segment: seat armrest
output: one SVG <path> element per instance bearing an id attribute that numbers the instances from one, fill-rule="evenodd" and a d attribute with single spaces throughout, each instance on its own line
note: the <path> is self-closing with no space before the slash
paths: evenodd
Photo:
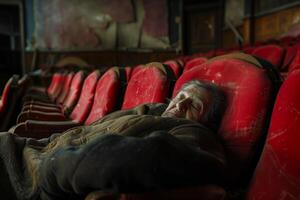
<path id="1" fill-rule="evenodd" d="M 46 121 L 65 121 L 67 120 L 65 116 L 61 113 L 51 113 L 36 111 L 26 111 L 21 113 L 20 113 L 17 120 L 17 123 L 19 123 L 23 122 L 27 120 L 31 120 Z"/>
<path id="2" fill-rule="evenodd" d="M 32 100 L 30 101 L 25 101 L 23 104 L 23 106 L 33 105 L 48 106 L 57 107 L 58 105 L 53 102 L 44 102 L 36 100 Z"/>
<path id="3" fill-rule="evenodd" d="M 22 112 L 29 111 L 29 110 L 32 111 L 50 112 L 56 112 L 61 113 L 61 109 L 58 107 L 51 106 L 47 106 L 37 105 L 32 104 L 24 106 L 23 107 Z"/>
<path id="4" fill-rule="evenodd" d="M 54 133 L 61 133 L 69 129 L 79 125 L 81 125 L 76 122 L 72 121 L 44 121 L 28 120 L 26 121 L 18 124 L 12 129 L 10 131 L 20 136 L 25 137 L 39 138 L 44 138 L 49 136 Z"/>

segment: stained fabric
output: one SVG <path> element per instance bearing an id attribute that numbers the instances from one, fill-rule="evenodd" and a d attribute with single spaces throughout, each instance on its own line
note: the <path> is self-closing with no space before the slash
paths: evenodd
<path id="1" fill-rule="evenodd" d="M 98 190 L 121 193 L 128 192 L 155 191 L 161 189 L 173 189 L 178 187 L 208 184 L 223 184 L 225 180 L 226 161 L 222 147 L 214 133 L 198 123 L 184 119 L 163 117 L 160 116 L 167 106 L 163 104 L 140 105 L 132 110 L 119 111 L 105 117 L 89 126 L 84 126 L 71 129 L 61 134 L 55 134 L 48 138 L 39 140 L 24 138 L 8 133 L 1 133 L 0 138 L 0 154 L 4 165 L 9 176 L 11 185 L 19 199 L 63 199 L 67 198 L 76 199 L 81 199 L 90 192 Z"/>

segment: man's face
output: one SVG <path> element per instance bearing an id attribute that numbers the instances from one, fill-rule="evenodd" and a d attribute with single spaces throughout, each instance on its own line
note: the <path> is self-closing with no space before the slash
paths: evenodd
<path id="1" fill-rule="evenodd" d="M 165 111 L 161 116 L 170 117 L 185 118 L 191 120 L 199 122 L 202 122 L 204 116 L 208 110 L 209 107 L 212 100 L 211 94 L 210 93 L 207 89 L 203 88 L 196 87 L 193 85 L 189 85 L 183 90 L 178 93 L 175 98 L 171 101 L 169 105 Z"/>

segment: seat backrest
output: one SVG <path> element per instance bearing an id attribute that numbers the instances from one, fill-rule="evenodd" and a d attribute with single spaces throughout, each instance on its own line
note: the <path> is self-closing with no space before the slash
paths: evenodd
<path id="1" fill-rule="evenodd" d="M 175 96 L 184 83 L 193 80 L 202 80 L 214 83 L 219 86 L 224 93 L 226 98 L 226 108 L 222 118 L 218 133 L 223 141 L 226 150 L 228 155 L 230 171 L 232 169 L 232 182 L 236 182 L 237 176 L 243 176 L 249 168 L 251 168 L 250 164 L 254 161 L 254 157 L 259 140 L 262 136 L 269 104 L 271 99 L 272 83 L 265 70 L 245 61 L 229 58 L 224 59 L 209 61 L 184 73 L 178 80 L 174 88 L 173 96 Z"/>
<path id="2" fill-rule="evenodd" d="M 54 102 L 58 97 L 63 88 L 63 86 L 67 76 L 66 74 L 59 74 L 55 77 L 57 77 L 55 80 L 55 86 L 52 91 L 48 92 L 48 95 Z"/>
<path id="3" fill-rule="evenodd" d="M 72 77 L 73 79 L 74 73 L 72 72 L 67 74 L 63 85 L 58 97 L 57 97 L 56 101 L 58 104 L 62 104 L 67 95 L 70 88 L 70 86 L 72 81 Z"/>
<path id="4" fill-rule="evenodd" d="M 257 47 L 252 53 L 252 55 L 254 55 L 264 59 L 271 63 L 275 68 L 280 69 L 284 58 L 285 53 L 285 49 L 277 45 L 265 45 L 263 46 Z"/>
<path id="5" fill-rule="evenodd" d="M 163 69 L 163 64 L 159 63 L 150 63 L 144 67 L 141 67 L 137 72 L 133 74 L 128 84 L 125 92 L 123 104 L 121 109 L 129 109 L 141 104 L 146 103 L 160 103 L 165 102 L 169 92 L 170 85 L 170 81 L 166 73 Z"/>
<path id="6" fill-rule="evenodd" d="M 84 80 L 85 76 L 85 73 L 82 71 L 78 71 L 74 76 L 72 79 L 71 83 L 70 88 L 64 101 L 62 107 L 63 112 L 67 115 L 69 115 L 72 109 L 73 109 L 77 102 L 79 98 Z"/>
<path id="7" fill-rule="evenodd" d="M 185 72 L 191 69 L 196 66 L 200 65 L 208 60 L 204 57 L 198 57 L 193 59 L 192 59 L 185 64 L 184 68 L 184 72 Z"/>
<path id="8" fill-rule="evenodd" d="M 134 67 L 133 68 L 131 72 L 131 74 L 130 78 L 135 74 L 146 65 L 139 64 L 141 65 L 138 65 Z"/>
<path id="9" fill-rule="evenodd" d="M 18 85 L 19 76 L 17 75 L 13 75 L 7 82 L 2 93 L 1 99 L 0 102 L 0 122 L 1 120 L 0 127 L 0 131 L 7 131 L 9 127 L 16 123 L 15 122 L 17 116 L 15 115 L 17 114 L 16 110 L 18 106 L 17 101 L 20 97 L 19 95 L 20 93 Z"/>
<path id="10" fill-rule="evenodd" d="M 12 76 L 6 83 L 4 88 L 2 94 L 0 102 L 0 112 L 1 116 L 5 112 L 7 105 L 8 107 L 9 97 L 11 94 L 12 90 L 12 86 L 13 84 L 17 84 L 17 78 L 16 76 Z"/>
<path id="11" fill-rule="evenodd" d="M 93 101 L 95 90 L 97 83 L 98 79 L 100 76 L 100 72 L 97 70 L 88 75 L 83 84 L 80 96 L 78 101 L 70 116 L 70 118 L 74 121 L 78 123 L 83 124 L 87 117 L 90 111 Z"/>
<path id="12" fill-rule="evenodd" d="M 54 73 L 52 76 L 50 84 L 47 89 L 47 94 L 49 94 L 54 93 L 52 92 L 56 89 L 54 88 L 57 87 L 57 82 L 60 75 L 59 73 Z"/>
<path id="13" fill-rule="evenodd" d="M 105 115 L 115 110 L 116 109 L 117 101 L 120 97 L 119 93 L 121 92 L 121 88 L 120 72 L 118 68 L 114 67 L 105 72 L 98 81 L 95 92 L 94 100 L 91 111 L 88 117 L 85 122 L 86 125 L 89 125 L 95 121 L 101 118 Z"/>
<path id="14" fill-rule="evenodd" d="M 300 94 L 299 90 L 300 86 L 300 69 L 291 72 L 281 87 L 277 96 L 272 115 L 269 129 L 264 149 L 257 166 L 248 191 L 247 198 L 248 200 L 265 199 L 271 200 L 284 199 L 289 199 L 293 200 L 300 199 L 300 150 L 299 146 L 300 142 L 300 137 L 299 133 L 300 127 Z"/>

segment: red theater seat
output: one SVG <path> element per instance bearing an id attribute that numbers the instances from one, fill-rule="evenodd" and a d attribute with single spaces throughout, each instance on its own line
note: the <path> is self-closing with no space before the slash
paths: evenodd
<path id="1" fill-rule="evenodd" d="M 65 78 L 66 78 L 65 74 L 55 73 L 52 78 L 52 79 L 51 83 L 47 89 L 48 90 L 37 88 L 39 89 L 34 88 L 29 90 L 28 93 L 28 95 L 25 95 L 24 99 L 25 103 L 27 101 L 37 101 L 41 102 L 52 103 L 57 98 L 59 94 L 62 89 L 62 87 L 64 84 Z"/>
<path id="2" fill-rule="evenodd" d="M 185 72 L 193 68 L 194 67 L 198 66 L 207 61 L 207 59 L 203 57 L 200 57 L 192 59 L 185 64 L 184 68 L 184 72 Z"/>
<path id="3" fill-rule="evenodd" d="M 130 78 L 135 74 L 146 65 L 139 64 L 141 65 L 138 65 L 134 67 L 133 68 L 131 72 L 131 74 Z"/>
<path id="4" fill-rule="evenodd" d="M 93 94 L 93 102 L 91 103 L 92 98 L 85 93 L 81 95 L 78 105 L 81 107 L 76 106 L 72 113 L 70 117 L 73 120 L 69 121 L 44 121 L 28 120 L 23 123 L 19 124 L 16 128 L 14 132 L 19 135 L 40 138 L 48 136 L 56 132 L 62 132 L 72 127 L 84 124 L 88 125 L 101 118 L 105 115 L 117 109 L 118 99 L 121 99 L 122 92 L 121 83 L 122 81 L 126 80 L 125 75 L 125 71 L 123 74 L 117 67 L 110 69 L 104 73 L 102 77 L 97 81 L 97 85 L 95 85 L 95 90 L 92 92 L 88 92 L 89 94 Z M 90 88 L 94 87 L 94 83 L 90 83 Z M 87 89 L 84 85 L 83 92 Z M 83 108 L 83 111 L 78 110 Z"/>
<path id="5" fill-rule="evenodd" d="M 171 81 L 167 74 L 162 63 L 148 63 L 145 67 L 141 67 L 137 72 L 133 74 L 127 86 L 122 107 L 122 109 L 129 109 L 141 104 L 146 103 L 160 103 L 165 102 L 167 97 L 168 97 L 170 85 Z"/>
<path id="6" fill-rule="evenodd" d="M 74 76 L 74 72 L 73 74 L 72 72 L 67 75 L 66 76 L 64 83 L 60 92 L 57 98 L 56 97 L 56 102 L 42 103 L 44 102 L 28 102 L 23 106 L 23 110 L 22 111 L 30 110 L 43 111 L 48 111 L 50 112 L 54 110 L 55 111 L 59 111 L 59 109 L 58 105 L 64 104 L 63 103 L 69 91 L 72 80 Z"/>
<path id="7" fill-rule="evenodd" d="M 6 131 L 8 128 L 9 122 L 10 124 L 11 117 L 13 113 L 11 113 L 14 109 L 17 99 L 16 100 L 17 95 L 18 81 L 19 80 L 18 76 L 14 75 L 7 81 L 3 90 L 0 101 L 0 122 L 1 120 L 0 127 L 0 131 Z"/>
<path id="8" fill-rule="evenodd" d="M 252 53 L 252 55 L 254 55 L 264 59 L 271 63 L 275 68 L 280 69 L 283 61 L 285 52 L 284 49 L 279 46 L 275 45 L 266 45 L 255 48 L 255 49 Z"/>
<path id="9" fill-rule="evenodd" d="M 212 82 L 220 86 L 220 87 L 225 93 L 227 101 L 227 105 L 226 108 L 219 131 L 219 134 L 223 140 L 228 153 L 228 157 L 230 165 L 230 170 L 232 170 L 232 180 L 241 176 L 245 176 L 246 172 L 254 161 L 254 156 L 259 140 L 261 139 L 266 121 L 267 112 L 271 101 L 272 83 L 265 70 L 247 62 L 235 59 L 226 58 L 219 60 L 216 59 L 211 62 L 207 62 L 183 74 L 176 83 L 173 95 L 174 97 L 183 84 L 191 80 L 204 80 Z"/>
<path id="10" fill-rule="evenodd" d="M 100 75 L 100 72 L 96 70 L 92 73 L 85 79 L 82 87 L 82 91 L 80 95 L 79 99 L 76 105 L 72 111 L 69 117 L 75 122 L 79 123 L 83 123 L 86 118 L 92 103 L 93 102 L 94 92 L 96 85 L 98 79 Z M 50 113 L 35 111 L 30 111 L 30 110 L 20 114 L 18 118 L 18 123 L 25 122 L 23 121 L 29 120 L 50 121 L 62 120 L 66 120 L 67 119 L 65 115 L 61 112 L 62 113 Z"/>
<path id="11" fill-rule="evenodd" d="M 3 90 L 2 93 L 0 101 L 0 115 L 3 116 L 6 108 L 7 108 L 7 107 L 9 103 L 9 97 L 11 94 L 13 85 L 16 85 L 18 80 L 16 76 L 11 77 L 8 81 L 7 81 Z"/>
<path id="12" fill-rule="evenodd" d="M 90 112 L 91 107 L 93 103 L 96 85 L 99 77 L 100 77 L 100 72 L 97 70 L 96 70 L 88 76 L 84 82 L 84 85 L 83 85 L 80 97 L 75 107 L 70 115 L 70 117 L 72 120 L 73 121 L 82 125 Z"/>
<path id="13" fill-rule="evenodd" d="M 272 200 L 283 199 L 296 200 L 300 199 L 300 150 L 299 146 L 300 142 L 300 137 L 299 133 L 300 127 L 300 94 L 299 90 L 300 86 L 300 70 L 296 70 L 291 72 L 281 87 L 279 91 L 273 111 L 269 130 L 263 152 L 255 171 L 246 200 Z"/>
<path id="14" fill-rule="evenodd" d="M 122 99 L 121 92 L 121 80 L 124 79 L 120 73 L 121 73 L 119 69 L 115 67 L 116 68 L 112 68 L 105 73 L 99 80 L 97 84 L 94 100 L 91 112 L 85 122 L 86 125 L 89 125 L 95 121 L 101 118 L 107 114 L 113 111 L 117 108 L 118 99 Z"/>
<path id="15" fill-rule="evenodd" d="M 244 61 L 225 57 L 225 59 L 209 61 L 183 74 L 177 81 L 174 89 L 173 96 L 175 96 L 184 83 L 194 80 L 203 80 L 215 83 L 225 92 L 227 99 L 227 107 L 218 133 L 219 133 L 228 151 L 227 155 L 229 162 L 229 166 L 232 171 L 229 175 L 234 176 L 231 181 L 236 181 L 239 175 L 244 175 L 240 172 L 248 168 L 251 161 L 253 161 L 253 157 L 258 141 L 262 135 L 264 123 L 266 122 L 267 106 L 269 104 L 272 90 L 272 83 L 264 69 Z M 132 194 L 123 194 L 121 199 L 124 200 L 172 199 L 191 199 L 189 200 L 204 199 L 219 200 L 226 199 L 226 192 L 222 187 L 218 186 L 203 185 L 198 187 L 181 189 L 170 191 L 163 191 L 150 193 Z"/>
<path id="16" fill-rule="evenodd" d="M 56 114 L 62 113 L 68 116 L 73 109 L 77 102 L 79 98 L 83 82 L 84 82 L 85 73 L 82 71 L 80 71 L 76 73 L 72 79 L 72 81 L 66 97 L 64 100 L 63 104 L 59 105 L 52 104 L 48 103 L 41 103 L 43 102 L 38 103 L 34 102 L 31 105 L 29 102 L 24 106 L 23 107 L 23 112 L 19 115 L 17 123 L 23 122 L 26 118 L 24 116 L 30 115 L 31 112 L 36 111 L 51 113 L 58 113 Z"/>

